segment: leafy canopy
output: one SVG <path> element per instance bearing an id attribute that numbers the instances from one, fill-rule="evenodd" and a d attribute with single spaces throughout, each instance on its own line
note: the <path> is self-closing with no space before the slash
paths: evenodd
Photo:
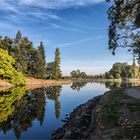
<path id="1" fill-rule="evenodd" d="M 121 47 L 126 48 L 128 48 L 129 51 L 132 52 L 134 58 L 138 58 L 136 59 L 140 60 L 140 0 L 107 0 L 105 1 L 110 2 L 112 1 L 112 6 L 109 8 L 108 13 L 108 18 L 110 23 L 109 30 L 109 49 L 112 50 L 113 54 L 115 54 L 116 47 L 117 48 Z"/>
<path id="2" fill-rule="evenodd" d="M 16 85 L 23 84 L 25 84 L 25 79 L 22 73 L 16 71 L 14 67 L 13 66 L 15 63 L 15 61 L 12 56 L 9 55 L 8 52 L 0 48 L 0 78 L 4 79 L 9 82 Z"/>

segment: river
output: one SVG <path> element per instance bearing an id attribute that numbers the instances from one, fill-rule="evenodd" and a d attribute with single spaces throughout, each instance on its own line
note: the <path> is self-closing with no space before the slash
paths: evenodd
<path id="1" fill-rule="evenodd" d="M 75 83 L 69 85 L 55 86 L 45 87 L 37 89 L 31 90 L 26 90 L 26 87 L 17 87 L 5 90 L 0 92 L 0 139 L 51 139 L 51 135 L 55 132 L 56 129 L 62 126 L 65 122 L 63 121 L 73 109 L 82 104 L 86 102 L 90 99 L 98 95 L 103 94 L 110 89 L 120 86 L 120 83 Z"/>

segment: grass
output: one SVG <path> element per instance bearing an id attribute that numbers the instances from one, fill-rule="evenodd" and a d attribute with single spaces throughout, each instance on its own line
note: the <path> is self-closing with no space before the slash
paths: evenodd
<path id="1" fill-rule="evenodd" d="M 105 97 L 104 98 L 101 104 L 101 117 L 104 125 L 106 129 L 110 129 L 117 128 L 115 133 L 110 137 L 113 139 L 127 139 L 140 138 L 140 119 L 138 115 L 139 113 L 140 115 L 140 100 L 132 98 L 126 95 L 123 88 L 119 88 L 114 90 L 109 91 Z"/>

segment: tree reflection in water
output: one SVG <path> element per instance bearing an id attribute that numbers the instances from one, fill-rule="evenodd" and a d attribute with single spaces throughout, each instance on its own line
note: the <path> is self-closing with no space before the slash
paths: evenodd
<path id="1" fill-rule="evenodd" d="M 62 86 L 61 85 L 57 86 L 47 87 L 45 91 L 48 99 L 51 100 L 53 100 L 55 103 L 55 115 L 57 119 L 59 119 L 61 111 L 61 104 L 59 100 L 60 93 L 62 89 Z"/>
<path id="2" fill-rule="evenodd" d="M 86 87 L 87 82 L 75 82 L 77 83 L 72 83 L 71 87 L 72 89 L 78 91 L 76 92 L 80 91 L 80 89 L 84 87 L 85 85 Z"/>
<path id="3" fill-rule="evenodd" d="M 5 134 L 10 130 L 12 129 L 15 133 L 16 138 L 19 139 L 21 135 L 21 133 L 27 131 L 28 128 L 32 127 L 32 124 L 34 120 L 38 120 L 40 123 L 41 126 L 42 124 L 44 119 L 45 111 L 45 106 L 46 102 L 45 101 L 46 99 L 45 94 L 49 100 L 53 100 L 55 103 L 55 115 L 57 119 L 60 117 L 61 104 L 60 103 L 59 98 L 62 87 L 63 86 L 56 86 L 52 87 L 47 87 L 45 88 L 37 89 L 30 91 L 26 91 L 26 88 L 24 87 L 17 87 L 6 90 L 0 93 L 0 130 L 4 132 Z"/>
<path id="4" fill-rule="evenodd" d="M 39 89 L 31 91 L 26 92 L 26 88 L 24 87 L 17 87 L 15 88 L 14 88 L 4 91 L 3 94 L 0 94 L 0 107 L 1 105 L 0 112 L 0 130 L 1 130 L 5 133 L 12 129 L 15 133 L 16 138 L 19 139 L 21 135 L 21 133 L 27 131 L 28 128 L 32 127 L 32 124 L 33 120 L 37 119 L 39 121 L 41 126 L 44 118 L 45 106 L 45 98 L 44 89 Z"/>
<path id="5" fill-rule="evenodd" d="M 55 105 L 55 115 L 58 120 L 60 118 L 61 108 L 61 104 L 59 100 L 60 95 L 62 88 L 62 86 L 53 86 L 51 87 L 47 87 L 28 91 L 27 92 L 25 87 L 17 87 L 5 90 L 6 91 L 0 92 L 0 131 L 2 131 L 6 134 L 9 130 L 13 130 L 17 139 L 19 139 L 21 135 L 21 133 L 27 131 L 28 128 L 32 127 L 33 121 L 36 120 L 40 122 L 40 125 L 42 125 L 44 120 L 45 114 L 46 98 L 46 96 L 48 100 L 53 100 Z M 121 84 L 121 83 L 104 82 L 103 84 L 108 88 L 112 89 L 118 87 L 127 87 L 140 85 L 140 82 L 139 84 L 135 83 L 125 83 Z M 85 81 L 81 83 L 73 83 L 71 86 L 72 89 L 78 91 L 86 85 Z"/>

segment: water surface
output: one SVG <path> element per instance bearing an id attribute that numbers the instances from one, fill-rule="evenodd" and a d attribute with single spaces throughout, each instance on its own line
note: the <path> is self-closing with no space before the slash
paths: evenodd
<path id="1" fill-rule="evenodd" d="M 64 124 L 63 120 L 65 119 L 66 115 L 73 111 L 74 108 L 86 102 L 90 99 L 98 95 L 102 94 L 111 88 L 112 88 L 116 87 L 121 85 L 120 84 L 110 83 L 75 83 L 71 85 L 55 86 L 46 87 L 29 91 L 27 91 L 25 87 L 17 87 L 5 90 L 6 91 L 0 92 L 0 139 L 50 139 L 53 132 Z"/>

